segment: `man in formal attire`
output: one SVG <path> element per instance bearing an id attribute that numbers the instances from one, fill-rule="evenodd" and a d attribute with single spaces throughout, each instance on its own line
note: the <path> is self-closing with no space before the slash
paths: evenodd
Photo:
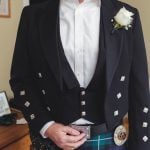
<path id="1" fill-rule="evenodd" d="M 64 149 L 67 150 L 77 149 L 82 150 L 150 150 L 150 125 L 150 100 L 146 54 L 141 26 L 139 15 L 136 9 L 124 3 L 114 0 L 49 0 L 45 2 L 24 8 L 22 14 L 18 31 L 12 66 L 10 83 L 15 97 L 15 101 L 18 107 L 23 113 L 29 124 L 32 142 L 35 149 L 50 150 Z M 133 16 L 132 23 L 126 24 L 129 26 L 119 24 L 114 18 L 121 8 L 125 9 L 128 15 Z M 127 112 L 129 120 L 129 131 L 122 121 Z"/>

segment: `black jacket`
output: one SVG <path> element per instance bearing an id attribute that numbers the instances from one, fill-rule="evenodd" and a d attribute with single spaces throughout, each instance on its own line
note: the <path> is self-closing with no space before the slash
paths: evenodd
<path id="1" fill-rule="evenodd" d="M 128 111 L 129 117 L 130 134 L 128 142 L 129 146 L 129 150 L 150 150 L 150 139 L 149 139 L 144 142 L 143 137 L 145 139 L 150 138 L 150 95 L 149 91 L 147 62 L 142 30 L 138 10 L 124 3 L 114 0 L 102 0 L 101 15 L 103 19 L 103 23 L 105 38 L 106 62 L 106 91 L 104 112 L 107 125 L 109 129 L 113 129 L 122 119 L 122 118 Z M 27 7 L 23 10 L 18 31 L 12 65 L 10 84 L 14 93 L 16 103 L 23 112 L 27 121 L 29 122 L 30 129 L 38 134 L 42 126 L 47 122 L 51 120 L 55 120 L 55 115 L 60 116 L 63 114 L 67 116 L 67 105 L 65 111 L 60 111 L 63 109 L 60 109 L 63 104 L 60 97 L 64 94 L 62 90 L 62 76 L 56 41 L 56 24 L 58 17 L 59 0 L 49 0 L 49 1 L 39 4 Z M 111 20 L 123 6 L 130 11 L 134 13 L 134 18 L 132 26 L 129 30 L 120 29 L 111 34 L 113 27 Z M 143 127 L 143 122 L 148 123 L 148 127 Z M 122 97 L 118 99 L 117 96 L 118 92 Z M 72 88 L 71 82 L 67 87 Z M 120 78 L 124 78 L 123 82 Z M 60 119 L 60 123 L 64 121 Z M 118 113 L 118 115 L 114 114 Z"/>

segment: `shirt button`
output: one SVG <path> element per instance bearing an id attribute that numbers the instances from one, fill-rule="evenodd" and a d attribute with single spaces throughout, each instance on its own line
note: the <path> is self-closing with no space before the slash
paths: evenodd
<path id="1" fill-rule="evenodd" d="M 83 106 L 87 104 L 86 103 L 85 101 L 81 101 L 81 105 Z"/>
<path id="2" fill-rule="evenodd" d="M 84 110 L 81 114 L 82 116 L 86 116 L 86 112 Z"/>
<path id="3" fill-rule="evenodd" d="M 78 78 L 80 75 L 80 73 L 77 73 Z"/>

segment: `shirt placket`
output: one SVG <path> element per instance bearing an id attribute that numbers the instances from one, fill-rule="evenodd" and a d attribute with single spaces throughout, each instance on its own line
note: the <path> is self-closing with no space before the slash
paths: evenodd
<path id="1" fill-rule="evenodd" d="M 81 87 L 84 87 L 84 56 L 83 41 L 83 31 L 82 26 L 83 28 L 83 23 L 81 13 L 82 15 L 81 8 L 77 8 L 75 12 L 75 74 L 79 82 Z"/>

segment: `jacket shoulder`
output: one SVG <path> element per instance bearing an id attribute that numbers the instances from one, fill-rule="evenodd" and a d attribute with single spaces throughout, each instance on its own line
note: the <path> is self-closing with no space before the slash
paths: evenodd
<path id="1" fill-rule="evenodd" d="M 133 6 L 127 3 L 122 2 L 118 0 L 112 0 L 116 7 L 119 8 L 125 7 L 125 8 L 134 13 L 137 13 L 138 10 L 136 10 L 138 9 Z"/>
<path id="2" fill-rule="evenodd" d="M 24 7 L 23 12 L 25 12 L 31 16 L 33 15 L 40 14 L 46 10 L 48 5 L 50 6 L 52 5 L 50 4 L 55 2 L 52 0 L 46 0 L 46 1 L 39 3 L 31 5 Z"/>

